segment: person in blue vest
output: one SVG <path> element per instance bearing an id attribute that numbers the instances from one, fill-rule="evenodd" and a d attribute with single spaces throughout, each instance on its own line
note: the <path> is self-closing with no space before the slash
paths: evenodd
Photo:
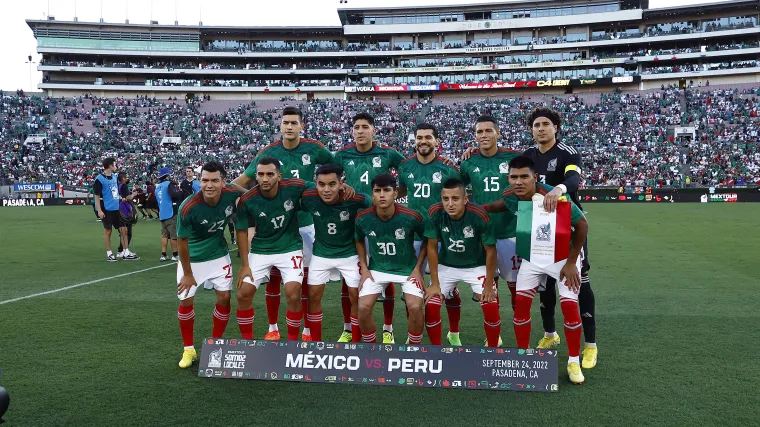
<path id="1" fill-rule="evenodd" d="M 116 262 L 117 260 L 112 251 L 110 239 L 113 227 L 120 231 L 121 244 L 124 248 L 124 260 L 136 260 L 140 258 L 129 251 L 127 238 L 128 232 L 126 228 L 122 226 L 120 218 L 119 208 L 120 198 L 118 187 L 117 177 L 115 173 L 116 169 L 116 158 L 110 157 L 103 160 L 103 172 L 98 175 L 94 183 L 94 191 L 97 213 L 104 227 L 104 240 L 108 262 Z"/>
<path id="2" fill-rule="evenodd" d="M 162 254 L 159 261 L 165 261 L 169 260 L 166 254 L 167 247 L 169 240 L 171 241 L 172 253 L 171 261 L 178 261 L 178 252 L 176 228 L 176 219 L 177 209 L 182 199 L 182 191 L 177 188 L 177 184 L 171 179 L 172 171 L 165 167 L 159 168 L 159 183 L 156 187 L 155 191 L 155 195 L 159 210 L 159 218 L 161 221 L 161 231 L 162 237 L 161 242 Z"/>

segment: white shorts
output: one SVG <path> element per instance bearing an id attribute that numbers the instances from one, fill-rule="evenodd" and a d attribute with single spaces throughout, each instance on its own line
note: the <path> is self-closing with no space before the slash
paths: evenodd
<path id="1" fill-rule="evenodd" d="M 496 240 L 497 258 L 497 268 L 499 276 L 500 277 L 508 282 L 516 282 L 519 268 L 522 260 L 516 255 L 516 238 Z"/>
<path id="2" fill-rule="evenodd" d="M 408 276 L 396 275 L 370 270 L 370 272 L 375 281 L 367 279 L 362 286 L 359 293 L 359 297 L 368 295 L 381 294 L 389 283 L 401 284 L 403 293 L 406 294 L 422 298 L 424 294 L 423 285 L 415 280 L 407 280 Z"/>
<path id="3" fill-rule="evenodd" d="M 314 224 L 302 227 L 299 228 L 299 232 L 302 238 L 303 242 L 303 267 L 310 267 L 310 262 L 312 258 L 313 253 L 313 249 L 315 238 L 315 229 Z"/>
<path id="4" fill-rule="evenodd" d="M 474 294 L 482 294 L 484 288 L 484 284 L 486 273 L 486 267 L 482 266 L 471 268 L 455 268 L 442 265 L 438 266 L 438 274 L 441 291 L 446 299 L 451 298 L 454 290 L 459 282 L 463 282 L 470 286 Z"/>
<path id="5" fill-rule="evenodd" d="M 358 288 L 361 275 L 359 271 L 359 259 L 357 255 L 351 257 L 334 259 L 313 256 L 309 269 L 308 285 L 323 285 L 332 280 L 333 273 L 338 273 L 338 279 L 342 276 L 346 282 L 347 286 L 353 288 Z"/>
<path id="6" fill-rule="evenodd" d="M 552 264 L 544 268 L 541 268 L 524 259 L 517 276 L 516 292 L 524 291 L 537 290 L 546 286 L 547 277 L 553 277 L 557 281 L 560 297 L 577 301 L 578 295 L 569 289 L 566 285 L 566 279 L 559 281 L 559 275 L 567 260 L 565 260 Z M 577 268 L 580 273 L 581 268 L 581 261 L 579 257 L 576 263 Z"/>
<path id="7" fill-rule="evenodd" d="M 193 275 L 197 285 L 191 288 L 187 293 L 187 295 L 183 294 L 178 295 L 179 300 L 184 300 L 193 297 L 200 286 L 206 284 L 209 289 L 213 288 L 218 291 L 229 291 L 232 287 L 232 282 L 231 259 L 229 255 L 213 260 L 190 264 Z M 177 285 L 184 274 L 181 263 L 177 263 Z"/>
<path id="8" fill-rule="evenodd" d="M 249 264 L 254 278 L 254 286 L 258 289 L 261 283 L 268 282 L 269 273 L 272 267 L 278 268 L 281 274 L 283 283 L 295 282 L 302 283 L 303 277 L 303 268 L 304 264 L 302 251 L 299 250 L 283 254 L 260 254 L 248 253 Z"/>

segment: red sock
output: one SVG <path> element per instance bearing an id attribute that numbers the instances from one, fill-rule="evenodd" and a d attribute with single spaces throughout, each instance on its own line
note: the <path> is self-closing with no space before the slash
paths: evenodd
<path id="1" fill-rule="evenodd" d="M 345 281 L 346 280 L 342 280 L 341 297 L 341 301 L 342 309 L 344 324 L 351 324 L 351 302 L 348 293 L 348 287 Z"/>
<path id="2" fill-rule="evenodd" d="M 484 317 L 484 328 L 488 343 L 488 347 L 498 347 L 499 336 L 501 331 L 501 322 L 498 303 L 494 302 L 482 304 L 481 305 Z"/>
<path id="3" fill-rule="evenodd" d="M 307 314 L 308 314 L 309 300 L 308 298 L 309 294 L 308 283 L 307 285 L 308 277 L 308 267 L 303 269 L 304 274 L 302 282 L 301 291 L 301 300 L 302 308 L 301 313 L 303 317 L 304 325 L 304 329 L 310 329 L 310 323 Z"/>
<path id="4" fill-rule="evenodd" d="M 180 330 L 184 347 L 192 347 L 194 344 L 194 321 L 195 315 L 193 306 L 180 306 L 178 308 L 178 315 Z"/>
<path id="5" fill-rule="evenodd" d="M 366 343 L 376 343 L 376 330 L 373 328 L 372 330 L 367 332 L 368 333 L 361 332 L 362 337 L 362 341 Z"/>
<path id="6" fill-rule="evenodd" d="M 434 296 L 429 299 L 425 305 L 425 324 L 428 336 L 432 345 L 442 345 L 442 332 L 441 309 L 442 302 L 440 296 Z"/>
<path id="7" fill-rule="evenodd" d="M 525 349 L 529 348 L 530 343 L 531 323 L 530 311 L 532 303 L 533 297 L 525 294 L 532 292 L 535 295 L 535 288 L 534 290 L 522 292 L 517 294 L 513 320 L 515 334 L 518 348 Z"/>
<path id="8" fill-rule="evenodd" d="M 454 291 L 451 298 L 445 300 L 446 308 L 449 321 L 449 331 L 453 333 L 458 333 L 460 330 L 461 306 L 461 298 L 458 289 L 454 287 Z"/>
<path id="9" fill-rule="evenodd" d="M 568 350 L 569 357 L 580 356 L 581 331 L 582 332 L 581 326 L 582 324 L 579 309 L 578 302 L 570 299 L 560 298 L 561 309 L 564 317 L 564 328 Z"/>
<path id="10" fill-rule="evenodd" d="M 511 298 L 511 305 L 514 312 L 516 301 L 516 283 L 508 283 L 508 287 L 510 292 Z"/>
<path id="11" fill-rule="evenodd" d="M 300 312 L 293 312 L 287 309 L 286 313 L 287 329 L 288 340 L 293 341 L 299 340 L 298 339 L 301 325 L 302 315 Z"/>
<path id="12" fill-rule="evenodd" d="M 236 313 L 237 315 L 237 319 L 242 339 L 253 339 L 254 308 L 251 308 L 246 310 L 242 310 L 238 309 Z"/>
<path id="13" fill-rule="evenodd" d="M 394 283 L 390 282 L 385 289 L 385 299 L 383 302 L 383 307 L 384 325 L 392 325 L 393 323 L 395 304 L 395 288 Z"/>
<path id="14" fill-rule="evenodd" d="M 223 335 L 229 320 L 231 308 L 230 306 L 224 306 L 216 303 L 215 309 L 213 313 L 213 327 L 212 338 L 222 338 Z"/>
<path id="15" fill-rule="evenodd" d="M 282 278 L 279 269 L 273 267 L 270 271 L 270 280 L 265 289 L 265 297 L 268 321 L 271 326 L 278 323 L 280 303 L 280 290 L 282 282 Z"/>
<path id="16" fill-rule="evenodd" d="M 323 315 L 322 311 L 312 313 L 308 313 L 307 317 L 310 327 L 311 336 L 313 341 L 322 341 L 322 321 Z"/>
<path id="17" fill-rule="evenodd" d="M 362 334 L 359 325 L 358 317 L 351 315 L 350 319 L 351 325 L 352 338 L 352 342 L 361 342 L 362 340 Z"/>
<path id="18" fill-rule="evenodd" d="M 408 330 L 408 334 L 409 344 L 421 344 L 422 335 L 422 331 L 416 332 L 414 332 L 410 330 Z"/>

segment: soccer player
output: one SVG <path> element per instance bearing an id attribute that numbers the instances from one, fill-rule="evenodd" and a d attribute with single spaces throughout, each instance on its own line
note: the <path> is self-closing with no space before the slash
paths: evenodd
<path id="1" fill-rule="evenodd" d="M 123 247 L 128 248 L 128 233 L 126 227 L 121 224 L 119 210 L 119 206 L 120 198 L 118 188 L 117 175 L 113 173 L 116 171 L 116 158 L 110 157 L 103 160 L 103 172 L 97 176 L 94 185 L 95 203 L 98 217 L 100 218 L 104 227 L 104 239 L 108 263 L 118 261 L 111 250 L 110 237 L 111 239 L 112 228 L 116 228 L 120 233 L 120 240 Z M 140 258 L 126 249 L 124 255 L 123 260 L 136 260 Z"/>
<path id="2" fill-rule="evenodd" d="M 572 232 L 568 259 L 541 268 L 523 259 L 517 278 L 517 291 L 513 321 L 518 348 L 528 348 L 530 343 L 531 318 L 530 313 L 533 297 L 541 286 L 551 284 L 546 280 L 551 277 L 556 280 L 559 289 L 561 309 L 564 317 L 564 326 L 569 355 L 568 366 L 568 374 L 572 383 L 581 384 L 584 380 L 580 364 L 581 319 L 578 304 L 578 294 L 581 283 L 580 270 L 581 266 L 580 253 L 588 231 L 588 224 L 581 210 L 575 204 L 571 203 L 572 212 L 571 216 Z M 546 197 L 554 189 L 550 186 L 537 182 L 538 175 L 535 171 L 532 159 L 524 156 L 518 156 L 509 163 L 509 181 L 511 188 L 504 191 L 502 201 L 496 201 L 484 207 L 490 212 L 505 212 L 517 217 L 519 201 L 531 201 L 536 194 Z M 545 210 L 551 208 L 545 204 Z"/>
<path id="3" fill-rule="evenodd" d="M 501 327 L 501 322 L 494 284 L 496 269 L 496 240 L 491 221 L 485 210 L 468 202 L 464 184 L 459 178 L 449 178 L 443 185 L 441 196 L 442 202 L 434 204 L 430 207 L 424 235 L 427 239 L 427 259 L 430 266 L 432 285 L 426 289 L 425 314 L 426 327 L 431 344 L 442 345 L 441 318 L 440 311 L 443 298 L 453 293 L 459 281 L 468 284 L 479 301 L 484 315 L 484 328 L 489 348 L 498 346 Z"/>
<path id="4" fill-rule="evenodd" d="M 423 331 L 423 316 L 422 307 L 424 290 L 420 270 L 426 257 L 427 247 L 423 246 L 420 255 L 416 258 L 413 243 L 415 234 L 424 233 L 423 218 L 419 213 L 395 203 L 398 193 L 396 178 L 389 174 L 381 174 L 372 179 L 372 192 L 373 207 L 357 213 L 355 239 L 362 273 L 359 290 L 359 321 L 363 342 L 376 342 L 375 324 L 372 314 L 373 307 L 382 291 L 389 283 L 393 282 L 401 284 L 407 308 L 408 318 L 408 344 L 420 344 Z M 366 260 L 369 253 L 369 264 Z"/>
<path id="5" fill-rule="evenodd" d="M 313 341 L 322 341 L 322 299 L 326 284 L 334 273 L 340 274 L 348 287 L 351 306 L 350 319 L 352 334 L 351 339 L 354 343 L 362 341 L 358 318 L 359 259 L 353 239 L 355 231 L 355 219 L 358 211 L 371 207 L 371 200 L 367 195 L 357 194 L 350 198 L 344 198 L 341 193 L 343 169 L 337 164 L 327 164 L 319 167 L 316 172 L 316 189 L 304 191 L 301 206 L 302 210 L 309 212 L 314 218 L 316 236 L 313 255 L 310 265 L 310 274 L 308 278 L 309 296 L 308 317 Z"/>
<path id="6" fill-rule="evenodd" d="M 408 196 L 407 207 L 418 212 L 424 218 L 428 218 L 428 211 L 431 206 L 438 201 L 444 182 L 451 178 L 459 178 L 459 172 L 450 160 L 442 158 L 437 152 L 440 141 L 437 130 L 432 124 L 422 123 L 415 127 L 415 154 L 401 162 L 398 171 L 398 177 L 401 197 Z M 459 334 L 459 322 L 461 315 L 461 299 L 458 291 L 455 287 L 451 294 L 446 294 L 446 306 L 449 319 L 449 332 L 447 336 L 448 342 L 452 345 L 461 345 Z M 415 237 L 415 251 L 419 255 L 423 239 L 421 235 Z"/>
<path id="7" fill-rule="evenodd" d="M 368 113 L 362 112 L 352 117 L 352 136 L 354 143 L 343 148 L 335 154 L 335 162 L 344 168 L 346 183 L 354 188 L 357 193 L 364 194 L 372 194 L 371 182 L 379 174 L 390 173 L 392 169 L 398 169 L 404 158 L 399 152 L 391 148 L 380 144 L 375 141 L 376 131 L 374 117 Z M 395 306 L 395 287 L 392 282 L 386 288 L 381 298 L 383 302 L 384 323 L 383 328 L 383 343 L 395 343 L 392 326 Z M 351 306 L 347 284 L 343 282 L 341 291 L 344 322 L 344 332 L 337 342 L 348 342 L 351 338 L 351 326 L 350 322 Z"/>
<path id="8" fill-rule="evenodd" d="M 264 147 L 242 175 L 235 179 L 234 183 L 246 188 L 250 187 L 257 177 L 257 166 L 260 159 L 264 157 L 273 157 L 279 160 L 283 177 L 299 179 L 307 181 L 313 180 L 316 165 L 332 163 L 334 159 L 332 154 L 324 145 L 317 141 L 306 139 L 300 137 L 304 124 L 302 111 L 295 107 L 285 107 L 282 112 L 280 128 L 282 135 L 282 140 Z M 268 274 L 269 280 L 265 290 L 267 313 L 269 324 L 269 331 L 263 339 L 270 340 L 276 340 L 280 339 L 278 323 L 280 300 L 280 286 L 282 282 L 282 277 L 278 269 L 274 269 Z M 308 308 L 308 285 L 309 263 L 311 259 L 314 240 L 314 229 L 312 216 L 306 212 L 299 212 L 298 219 L 299 231 L 303 245 L 304 277 L 302 289 L 302 313 L 306 315 Z M 310 340 L 309 319 L 305 319 L 302 339 L 306 341 Z"/>
<path id="9" fill-rule="evenodd" d="M 532 159 L 540 182 L 554 187 L 545 198 L 545 203 L 553 210 L 558 198 L 567 195 L 573 203 L 582 209 L 578 193 L 582 160 L 578 150 L 557 140 L 561 125 L 561 119 L 556 111 L 542 107 L 532 111 L 527 119 L 536 145 L 525 151 L 524 155 Z M 590 369 L 596 365 L 598 353 L 595 337 L 596 326 L 595 321 L 595 297 L 591 287 L 588 273 L 590 266 L 588 259 L 588 246 L 585 240 L 582 251 L 581 286 L 578 297 L 585 339 L 582 363 L 583 369 Z M 540 293 L 542 321 L 545 333 L 537 348 L 550 348 L 556 346 L 560 340 L 556 332 L 555 321 L 556 292 L 552 283 L 548 283 L 544 291 Z"/>
<path id="10" fill-rule="evenodd" d="M 205 283 L 211 284 L 216 292 L 216 303 L 213 315 L 213 326 L 212 337 L 221 338 L 226 328 L 229 318 L 232 280 L 231 261 L 224 237 L 224 228 L 241 192 L 230 185 L 225 185 L 226 172 L 220 163 L 212 161 L 203 166 L 200 180 L 202 191 L 185 200 L 180 206 L 177 224 L 178 248 L 180 261 L 177 268 L 178 297 L 180 301 L 177 314 L 184 347 L 183 356 L 179 363 L 179 368 L 189 368 L 197 357 L 194 347 L 194 296 L 199 286 Z"/>
<path id="11" fill-rule="evenodd" d="M 183 195 L 183 200 L 199 192 L 201 188 L 199 181 L 195 178 L 195 172 L 192 166 L 188 165 L 185 170 L 185 178 L 180 185 Z"/>
<path id="12" fill-rule="evenodd" d="M 303 242 L 298 229 L 298 216 L 302 194 L 307 188 L 306 182 L 299 179 L 283 179 L 280 170 L 280 160 L 266 156 L 258 159 L 256 167 L 256 178 L 258 185 L 244 194 L 238 202 L 238 218 L 236 223 L 238 247 L 241 254 L 241 267 L 237 282 L 238 322 L 243 339 L 253 339 L 253 326 L 254 312 L 252 301 L 257 289 L 267 278 L 272 268 L 276 267 L 282 274 L 288 307 L 286 312 L 288 340 L 297 340 L 302 318 L 301 307 L 301 288 L 304 274 L 303 267 Z M 250 243 L 250 254 L 248 228 L 255 227 L 256 231 Z"/>

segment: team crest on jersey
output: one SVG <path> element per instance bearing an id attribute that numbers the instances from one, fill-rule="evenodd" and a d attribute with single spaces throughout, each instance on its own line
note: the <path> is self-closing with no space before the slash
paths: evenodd
<path id="1" fill-rule="evenodd" d="M 372 159 L 372 163 L 374 168 L 378 168 L 382 166 L 382 160 L 381 158 L 376 156 Z"/>
<path id="2" fill-rule="evenodd" d="M 339 215 L 341 221 L 347 221 L 350 219 L 350 215 L 348 211 L 341 211 Z"/>
<path id="3" fill-rule="evenodd" d="M 397 240 L 404 240 L 405 238 L 405 231 L 402 229 L 400 228 L 395 231 L 395 236 Z"/>
<path id="4" fill-rule="evenodd" d="M 292 201 L 290 200 L 286 200 L 284 203 L 284 208 L 287 213 L 289 211 L 295 208 Z"/>
<path id="5" fill-rule="evenodd" d="M 309 155 L 307 154 L 303 154 L 302 157 L 302 161 L 303 165 L 310 165 L 311 163 L 311 159 Z"/>
<path id="6" fill-rule="evenodd" d="M 508 171 L 509 167 L 507 162 L 502 162 L 499 166 L 499 172 L 504 174 L 508 173 Z"/>
<path id="7" fill-rule="evenodd" d="M 547 167 L 547 171 L 555 171 L 557 166 L 557 159 L 555 158 L 549 162 Z"/>
<path id="8" fill-rule="evenodd" d="M 233 206 L 229 205 L 231 206 L 227 206 L 226 210 L 225 208 L 225 213 L 226 217 L 228 217 L 232 215 L 233 211 Z"/>
<path id="9" fill-rule="evenodd" d="M 442 175 L 440 171 L 433 173 L 432 179 L 433 183 L 441 183 L 442 179 Z"/>
<path id="10" fill-rule="evenodd" d="M 473 238 L 474 236 L 474 231 L 471 226 L 466 226 L 463 230 L 464 238 Z"/>

